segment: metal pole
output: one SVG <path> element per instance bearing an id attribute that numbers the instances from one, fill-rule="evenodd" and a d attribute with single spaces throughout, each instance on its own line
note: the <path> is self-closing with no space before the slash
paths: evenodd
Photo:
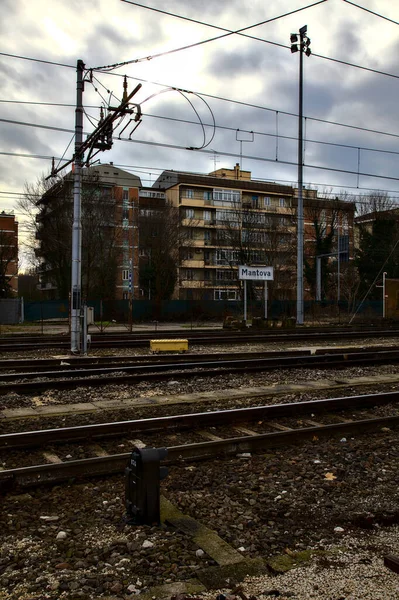
<path id="1" fill-rule="evenodd" d="M 247 319 L 247 282 L 244 278 L 244 322 L 246 325 Z"/>
<path id="2" fill-rule="evenodd" d="M 383 287 L 382 285 L 383 291 L 383 319 L 385 319 L 386 313 L 386 297 L 385 293 L 386 285 L 386 277 L 387 273 L 385 272 L 383 272 Z"/>
<path id="3" fill-rule="evenodd" d="M 264 315 L 265 321 L 268 317 L 268 293 L 267 280 L 265 280 L 264 285 Z"/>
<path id="4" fill-rule="evenodd" d="M 298 135 L 298 196 L 297 219 L 297 232 L 298 236 L 297 243 L 297 324 L 302 325 L 304 322 L 304 304 L 303 281 L 303 262 L 304 240 L 303 200 L 303 47 L 304 37 L 307 30 L 307 26 L 303 26 L 299 31 L 300 36 L 299 59 L 299 112 Z"/>
<path id="5" fill-rule="evenodd" d="M 339 218 L 340 216 L 338 212 L 338 268 L 337 279 L 338 277 L 337 286 L 337 301 L 339 302 L 341 298 L 341 284 L 340 280 L 341 276 L 341 265 L 340 261 L 341 257 L 341 254 L 339 246 L 340 246 L 339 227 Z"/>
<path id="6" fill-rule="evenodd" d="M 317 257 L 316 258 L 316 301 L 321 301 L 321 257 L 319 256 Z"/>
<path id="7" fill-rule="evenodd" d="M 75 353 L 79 353 L 81 349 L 81 324 L 80 320 L 81 306 L 81 253 L 82 237 L 81 214 L 81 193 L 82 183 L 81 181 L 83 156 L 80 149 L 83 139 L 83 78 L 84 64 L 82 60 L 77 60 L 77 89 L 75 119 L 75 150 L 74 173 L 73 204 L 72 250 L 71 304 L 71 352 Z"/>

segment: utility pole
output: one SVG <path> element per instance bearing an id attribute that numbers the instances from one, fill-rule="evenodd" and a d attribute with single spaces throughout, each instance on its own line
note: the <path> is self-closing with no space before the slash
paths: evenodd
<path id="1" fill-rule="evenodd" d="M 82 152 L 83 130 L 83 93 L 84 85 L 83 80 L 84 64 L 82 60 L 77 60 L 77 92 L 75 116 L 75 147 L 74 170 L 73 207 L 72 252 L 71 301 L 72 301 L 71 314 L 71 353 L 80 353 L 81 343 L 81 259 L 82 237 L 81 210 L 82 171 L 84 152 Z"/>
<path id="2" fill-rule="evenodd" d="M 85 150 L 89 150 L 85 166 L 89 166 L 91 160 L 100 152 L 111 149 L 113 144 L 113 123 L 127 115 L 134 115 L 120 132 L 119 137 L 132 121 L 134 125 L 129 135 L 129 139 L 136 128 L 140 125 L 142 113 L 140 104 L 131 104 L 131 99 L 141 88 L 143 84 L 138 84 L 130 94 L 127 93 L 127 79 L 124 77 L 124 92 L 121 104 L 116 107 L 108 106 L 108 114 L 105 118 L 102 110 L 99 124 L 92 133 L 83 142 L 83 95 L 85 78 L 84 76 L 85 66 L 82 60 L 77 60 L 77 88 L 75 119 L 75 152 L 73 158 L 66 163 L 62 167 L 54 168 L 54 158 L 52 172 L 47 178 L 53 177 L 67 166 L 73 163 L 73 212 L 72 245 L 71 303 L 71 353 L 79 354 L 82 350 L 82 331 L 83 333 L 83 351 L 86 352 L 86 328 L 81 327 L 85 318 L 82 312 L 81 283 L 82 235 L 81 210 L 82 176 Z"/>
<path id="3" fill-rule="evenodd" d="M 291 53 L 299 52 L 299 110 L 298 133 L 298 195 L 297 218 L 297 324 L 303 325 L 304 321 L 304 300 L 303 277 L 304 230 L 303 199 L 303 53 L 310 57 L 311 52 L 309 47 L 310 43 L 310 39 L 306 36 L 307 30 L 306 25 L 299 29 L 299 48 L 298 45 L 298 34 L 291 34 L 290 38 L 291 44 Z"/>

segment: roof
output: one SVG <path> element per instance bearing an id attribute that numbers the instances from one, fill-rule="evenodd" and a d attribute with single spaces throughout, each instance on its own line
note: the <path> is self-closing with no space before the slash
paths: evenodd
<path id="1" fill-rule="evenodd" d="M 293 196 L 293 187 L 273 183 L 261 182 L 256 180 L 238 179 L 225 178 L 217 177 L 205 174 L 199 174 L 174 171 L 164 171 L 155 182 L 153 187 L 167 189 L 180 184 L 199 185 L 197 186 L 215 187 L 246 190 L 257 192 L 282 194 Z"/>
<path id="2" fill-rule="evenodd" d="M 113 186 L 117 185 L 123 187 L 141 187 L 141 181 L 139 177 L 133 174 L 119 168 L 110 163 L 111 164 L 97 164 L 87 168 L 83 168 L 83 183 L 84 181 L 84 177 L 92 177 L 92 184 L 97 183 L 96 177 L 98 177 L 98 181 L 105 186 Z M 71 170 L 61 179 L 56 182 L 50 189 L 45 192 L 40 200 L 36 204 L 38 205 L 46 203 L 48 199 L 52 197 L 63 190 L 65 184 L 73 185 L 73 174 Z M 86 179 L 86 183 L 90 183 L 90 180 Z"/>

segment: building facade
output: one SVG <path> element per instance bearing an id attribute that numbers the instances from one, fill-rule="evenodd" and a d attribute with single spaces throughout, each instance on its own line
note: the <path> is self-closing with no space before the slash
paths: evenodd
<path id="1" fill-rule="evenodd" d="M 237 278 L 237 265 L 245 264 L 274 266 L 277 279 L 274 283 L 283 297 L 292 298 L 292 264 L 295 228 L 291 187 L 251 180 L 250 171 L 242 171 L 237 163 L 233 169 L 220 169 L 206 175 L 168 171 L 163 172 L 153 186 L 165 190 L 168 201 L 179 210 L 179 240 L 178 279 L 174 296 L 179 299 L 212 300 L 238 300 L 241 295 L 241 288 Z"/>
<path id="2" fill-rule="evenodd" d="M 138 213 L 140 178 L 111 164 L 92 167 L 83 171 L 82 197 L 82 286 L 83 294 L 85 298 L 126 299 L 139 297 L 138 233 Z M 47 191 L 37 203 L 38 208 L 36 237 L 39 243 L 35 253 L 41 262 L 38 268 L 39 280 L 39 288 L 49 297 L 65 298 L 69 294 L 71 275 L 71 240 L 73 201 L 73 175 L 70 173 Z"/>
<path id="3" fill-rule="evenodd" d="M 290 186 L 253 180 L 249 171 L 242 171 L 237 163 L 233 169 L 221 169 L 205 175 L 172 171 L 164 171 L 153 186 L 164 190 L 168 201 L 179 210 L 179 241 L 178 278 L 174 295 L 178 299 L 213 300 L 238 300 L 242 295 L 242 288 L 237 278 L 238 264 L 272 266 L 274 270 L 274 281 L 269 284 L 269 297 L 293 301 L 296 297 L 296 267 L 297 245 L 296 230 L 297 208 L 297 190 Z M 353 248 L 353 224 L 354 204 L 318 198 L 316 190 L 304 190 L 304 254 L 308 262 L 315 261 L 315 256 L 320 253 L 321 242 L 329 236 L 333 238 L 330 245 L 331 255 L 327 262 L 334 260 L 334 253 L 339 244 L 341 261 L 348 260 Z M 263 293 L 263 284 L 253 284 L 252 294 L 259 299 Z M 306 288 L 306 298 L 314 299 L 315 290 L 309 284 Z"/>
<path id="4" fill-rule="evenodd" d="M 83 241 L 82 250 L 82 287 L 85 298 L 143 299 L 162 302 L 167 299 L 229 301 L 242 299 L 242 286 L 238 278 L 238 265 L 267 266 L 274 268 L 274 280 L 268 284 L 269 299 L 292 300 L 296 299 L 297 227 L 297 190 L 291 186 L 255 180 L 237 164 L 232 169 L 222 168 L 207 174 L 190 173 L 170 170 L 162 172 L 152 187 L 143 187 L 139 178 L 110 164 L 97 165 L 85 171 L 82 198 Z M 38 203 L 37 230 L 38 247 L 37 254 L 41 259 L 39 287 L 50 297 L 65 298 L 70 288 L 71 254 L 72 196 L 73 178 L 70 174 L 45 193 Z M 324 270 L 333 263 L 338 252 L 341 262 L 349 260 L 353 250 L 353 203 L 319 198 L 315 190 L 304 190 L 305 260 L 309 264 L 327 248 Z M 260 299 L 264 292 L 264 284 L 249 282 L 249 294 L 254 299 Z M 305 284 L 305 299 L 315 299 L 315 286 Z"/>
<path id="5" fill-rule="evenodd" d="M 0 212 L 0 297 L 10 297 L 18 295 L 18 223 L 16 220 L 15 215 L 11 213 L 6 213 L 4 210 Z"/>

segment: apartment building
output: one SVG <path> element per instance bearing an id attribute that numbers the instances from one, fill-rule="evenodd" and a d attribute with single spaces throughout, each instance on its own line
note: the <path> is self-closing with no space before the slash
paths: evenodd
<path id="1" fill-rule="evenodd" d="M 280 296 L 289 299 L 293 297 L 293 273 L 295 258 L 295 213 L 293 205 L 293 189 L 289 186 L 252 180 L 250 171 L 242 171 L 237 163 L 233 169 L 220 169 L 205 175 L 172 171 L 164 171 L 154 184 L 154 188 L 163 189 L 169 202 L 179 210 L 179 242 L 178 275 L 174 296 L 179 299 L 212 300 L 238 300 L 242 292 L 237 277 L 237 265 L 244 264 L 274 266 L 275 280 L 271 287 L 271 293 L 278 291 Z"/>
<path id="2" fill-rule="evenodd" d="M 139 298 L 138 235 L 138 213 L 140 178 L 111 164 L 97 165 L 83 171 L 82 200 L 82 283 L 83 295 L 87 298 L 120 299 Z M 36 254 L 41 261 L 38 271 L 39 277 L 39 287 L 49 298 L 66 298 L 69 294 L 71 275 L 71 239 L 73 200 L 73 174 L 69 173 L 46 192 L 37 203 L 39 212 L 36 218 L 37 226 L 36 237 L 39 242 Z"/>
<path id="3" fill-rule="evenodd" d="M 13 213 L 8 213 L 4 210 L 0 212 L 0 297 L 8 297 L 18 295 L 18 223 Z"/>

